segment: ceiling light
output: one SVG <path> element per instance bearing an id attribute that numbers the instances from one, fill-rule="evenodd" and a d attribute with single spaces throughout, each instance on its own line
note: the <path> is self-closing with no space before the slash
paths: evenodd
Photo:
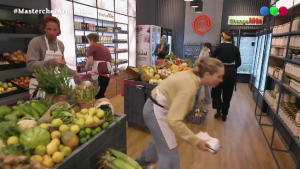
<path id="1" fill-rule="evenodd" d="M 199 1 L 198 2 L 198 6 L 199 7 L 195 8 L 195 12 L 198 13 L 202 13 L 203 11 L 203 4 L 202 0 L 201 0 Z"/>
<path id="2" fill-rule="evenodd" d="M 197 4 L 199 4 L 199 0 L 195 0 L 191 2 L 190 1 L 190 5 L 192 8 L 196 8 L 200 5 Z"/>

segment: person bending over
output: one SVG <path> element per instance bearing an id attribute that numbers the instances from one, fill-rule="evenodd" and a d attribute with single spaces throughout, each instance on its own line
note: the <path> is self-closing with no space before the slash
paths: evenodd
<path id="1" fill-rule="evenodd" d="M 205 141 L 196 136 L 185 124 L 183 121 L 188 113 L 195 108 L 196 93 L 201 85 L 209 85 L 214 87 L 223 81 L 224 67 L 220 60 L 213 58 L 206 58 L 204 59 L 198 59 L 195 63 L 196 67 L 191 70 L 181 72 L 171 75 L 160 83 L 157 87 L 152 90 L 151 97 L 146 102 L 143 109 L 143 117 L 153 137 L 146 148 L 136 160 L 143 168 L 150 168 L 158 161 L 158 169 L 180 169 L 178 150 L 175 135 L 199 150 L 206 151 L 208 146 Z"/>

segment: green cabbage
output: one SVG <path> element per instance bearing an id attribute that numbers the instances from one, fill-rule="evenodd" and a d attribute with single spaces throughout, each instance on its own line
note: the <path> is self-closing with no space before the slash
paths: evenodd
<path id="1" fill-rule="evenodd" d="M 20 143 L 24 145 L 25 148 L 32 149 L 40 145 L 44 145 L 45 146 L 50 142 L 51 138 L 49 131 L 48 131 L 45 129 L 35 126 L 36 127 L 28 128 L 22 132 L 20 136 Z"/>

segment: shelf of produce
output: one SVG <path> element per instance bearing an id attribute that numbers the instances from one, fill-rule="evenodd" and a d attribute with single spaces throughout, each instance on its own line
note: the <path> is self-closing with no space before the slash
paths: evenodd
<path id="1" fill-rule="evenodd" d="M 289 32 L 284 32 L 286 33 L 274 34 L 271 36 L 275 37 L 285 36 L 289 35 Z"/>
<path id="2" fill-rule="evenodd" d="M 25 92 L 24 92 L 17 94 L 6 97 L 0 99 L 0 106 L 5 105 L 10 105 L 15 104 L 20 100 L 25 100 L 29 99 L 28 94 L 29 96 L 29 92 L 27 91 Z"/>
<path id="3" fill-rule="evenodd" d="M 300 65 L 300 61 L 296 61 L 291 59 L 285 59 L 286 61 L 292 63 Z"/>
<path id="4" fill-rule="evenodd" d="M 3 38 L 33 38 L 39 36 L 41 35 L 39 34 L 12 34 L 14 33 L 8 34 L 4 33 L 0 33 L 0 37 Z"/>
<path id="5" fill-rule="evenodd" d="M 99 162 L 99 158 L 108 148 L 113 148 L 122 152 L 126 154 L 127 152 L 127 145 L 126 122 L 126 115 L 122 114 L 115 114 L 116 118 L 116 122 L 112 123 L 107 130 L 103 130 L 95 136 L 93 137 L 84 144 L 76 149 L 69 155 L 64 159 L 63 163 L 55 165 L 54 168 L 59 169 L 66 169 L 70 168 L 75 169 L 80 169 L 84 168 L 91 169 L 97 169 L 100 167 Z"/>
<path id="6" fill-rule="evenodd" d="M 149 132 L 149 130 L 143 119 L 143 108 L 146 101 L 149 97 L 151 93 L 151 91 L 158 85 L 151 84 L 144 82 L 135 81 L 132 79 L 126 79 L 125 82 L 129 82 L 137 85 L 141 85 L 145 87 L 142 90 L 135 87 L 136 86 L 129 85 L 125 85 L 124 96 L 124 112 L 128 117 L 127 119 L 129 127 L 133 127 L 144 131 Z"/>

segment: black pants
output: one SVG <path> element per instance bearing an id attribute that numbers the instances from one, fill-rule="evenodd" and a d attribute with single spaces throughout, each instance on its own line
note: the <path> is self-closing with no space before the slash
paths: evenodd
<path id="1" fill-rule="evenodd" d="M 225 80 L 216 87 L 212 89 L 212 93 L 211 93 L 213 101 L 212 102 L 213 109 L 222 110 L 222 115 L 226 117 L 228 114 L 228 110 L 230 106 L 230 102 L 232 98 L 233 93 L 235 84 L 235 79 L 223 79 Z"/>
<path id="2" fill-rule="evenodd" d="M 105 95 L 106 90 L 110 80 L 110 78 L 102 76 L 98 76 L 98 81 L 100 88 L 100 89 L 98 93 L 95 97 L 96 100 L 101 98 L 105 98 L 104 93 Z"/>

